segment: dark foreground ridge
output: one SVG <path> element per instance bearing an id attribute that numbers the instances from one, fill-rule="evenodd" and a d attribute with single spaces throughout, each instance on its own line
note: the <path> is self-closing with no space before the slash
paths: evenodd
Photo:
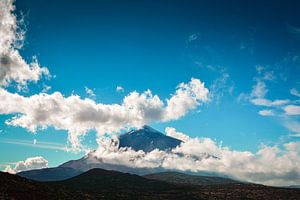
<path id="1" fill-rule="evenodd" d="M 150 174 L 144 176 L 145 178 L 162 181 L 175 184 L 190 185 L 219 185 L 232 184 L 236 184 L 241 183 L 241 182 L 227 178 L 211 176 L 205 176 L 191 175 L 183 173 L 177 172 L 162 172 L 158 173 Z"/>
<path id="2" fill-rule="evenodd" d="M 268 200 L 281 199 L 300 199 L 300 189 L 270 187 L 256 184 L 231 183 L 215 185 L 194 185 L 189 183 L 179 184 L 174 181 L 171 183 L 153 179 L 154 175 L 152 174 L 150 179 L 136 175 L 100 169 L 93 169 L 74 177 L 63 181 L 51 182 L 42 182 L 32 181 L 22 177 L 2 172 L 0 174 L 0 199 L 17 199 L 15 200 L 39 199 L 116 199 L 120 200 L 125 199 L 150 199 L 210 199 L 264 199 Z M 169 178 L 175 179 L 172 175 L 178 176 L 178 173 L 168 173 Z"/>
<path id="3" fill-rule="evenodd" d="M 21 177 L 17 175 L 13 175 L 8 173 L 0 172 L 0 200 L 9 200 L 13 199 L 18 200 L 32 200 L 65 199 L 85 199 L 86 195 L 80 192 L 72 191 L 62 187 L 58 187 L 54 185 L 50 185 L 46 183 L 43 183 L 29 180 L 25 178 Z"/>

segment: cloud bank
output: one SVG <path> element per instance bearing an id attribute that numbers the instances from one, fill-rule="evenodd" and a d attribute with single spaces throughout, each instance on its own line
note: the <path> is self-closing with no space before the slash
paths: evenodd
<path id="1" fill-rule="evenodd" d="M 89 153 L 89 162 L 100 162 L 122 165 L 137 168 L 155 168 L 159 167 L 171 170 L 175 170 L 197 172 L 212 172 L 224 174 L 237 179 L 257 183 L 276 186 L 296 185 L 300 184 L 300 142 L 291 142 L 284 144 L 283 149 L 276 146 L 263 146 L 255 153 L 247 151 L 238 151 L 232 150 L 227 147 L 223 147 L 215 141 L 209 138 L 191 138 L 183 133 L 177 132 L 175 128 L 168 127 L 166 131 L 169 136 L 173 135 L 176 138 L 183 138 L 185 141 L 171 151 L 161 151 L 157 149 L 147 153 L 140 151 L 135 151 L 130 148 L 118 148 L 118 143 L 110 139 L 101 142 L 105 145 L 99 146 L 98 151 Z"/>
<path id="2" fill-rule="evenodd" d="M 39 169 L 48 167 L 48 161 L 41 156 L 36 156 L 38 157 L 32 157 L 28 158 L 24 161 L 19 161 L 13 165 L 15 166 L 13 167 L 10 166 L 12 165 L 7 165 L 4 171 L 7 172 L 15 174 L 16 173 L 23 171 L 31 170 L 35 169 Z"/>
<path id="3" fill-rule="evenodd" d="M 73 148 L 75 149 L 80 147 L 80 138 L 86 134 L 89 130 L 96 130 L 99 136 L 101 136 L 106 133 L 112 133 L 117 132 L 127 127 L 139 127 L 152 122 L 164 122 L 178 119 L 187 114 L 190 110 L 194 109 L 199 105 L 208 101 L 208 90 L 200 80 L 192 78 L 190 82 L 179 84 L 174 94 L 164 102 L 156 95 L 153 95 L 150 90 L 140 93 L 134 91 L 125 96 L 121 104 L 105 104 L 97 103 L 93 100 L 88 98 L 82 99 L 76 95 L 72 95 L 68 97 L 64 97 L 60 92 L 55 92 L 51 94 L 42 93 L 27 97 L 22 96 L 16 93 L 11 93 L 0 87 L 0 99 L 2 99 L 0 106 L 0 114 L 15 114 L 15 116 L 5 122 L 9 125 L 18 126 L 24 128 L 33 133 L 40 129 L 44 129 L 50 126 L 60 130 L 67 130 L 69 134 L 69 140 Z"/>

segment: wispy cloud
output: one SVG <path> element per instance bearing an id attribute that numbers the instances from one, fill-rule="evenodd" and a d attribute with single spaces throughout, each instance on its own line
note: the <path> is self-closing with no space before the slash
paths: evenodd
<path id="1" fill-rule="evenodd" d="M 287 119 L 289 120 L 285 121 L 284 126 L 285 124 L 286 128 L 293 132 L 295 134 L 292 134 L 289 136 L 300 137 L 300 123 L 291 119 Z"/>
<path id="2" fill-rule="evenodd" d="M 292 88 L 290 91 L 291 94 L 295 96 L 300 97 L 300 93 L 296 88 Z"/>
<path id="3" fill-rule="evenodd" d="M 275 114 L 273 110 L 260 110 L 259 113 L 261 116 L 274 116 Z"/>
<path id="4" fill-rule="evenodd" d="M 268 99 L 262 98 L 254 98 L 256 99 L 251 99 L 250 102 L 255 105 L 259 106 L 272 107 L 276 107 L 288 104 L 291 101 L 288 99 L 279 99 L 273 100 L 273 101 Z"/>
<path id="5" fill-rule="evenodd" d="M 226 94 L 232 95 L 234 88 L 234 84 L 230 77 L 229 73 L 227 72 L 225 68 L 223 68 L 218 70 L 219 74 L 220 74 L 218 78 L 216 78 L 209 88 L 210 92 L 210 96 L 209 94 L 210 99 L 218 104 L 220 103 L 222 97 Z"/>
<path id="6" fill-rule="evenodd" d="M 188 37 L 188 42 L 193 42 L 191 41 L 197 40 L 200 35 L 199 33 L 195 33 L 191 35 Z"/>
<path id="7" fill-rule="evenodd" d="M 25 146 L 36 148 L 40 148 L 44 149 L 55 150 L 67 151 L 69 149 L 63 144 L 51 142 L 42 142 L 34 140 L 29 140 L 11 139 L 2 139 L 1 138 L 0 143 L 11 144 Z"/>
<path id="8" fill-rule="evenodd" d="M 124 92 L 124 88 L 122 86 L 118 86 L 117 85 L 116 90 L 118 93 L 123 93 Z"/>
<path id="9" fill-rule="evenodd" d="M 291 33 L 299 37 L 300 35 L 300 28 L 289 24 L 287 24 L 287 30 Z"/>
<path id="10" fill-rule="evenodd" d="M 50 90 L 51 90 L 52 87 L 45 84 L 43 84 L 43 86 L 42 93 L 46 93 Z"/>
<path id="11" fill-rule="evenodd" d="M 85 87 L 85 90 L 86 94 L 93 98 L 96 97 L 96 96 L 93 90 L 87 87 Z"/>
<path id="12" fill-rule="evenodd" d="M 253 79 L 255 82 L 252 87 L 251 92 L 247 93 L 241 93 L 238 98 L 239 103 L 240 101 L 248 102 L 253 105 L 258 107 L 262 110 L 258 111 L 259 115 L 267 117 L 271 116 L 276 117 L 281 124 L 289 131 L 294 133 L 288 136 L 300 136 L 300 125 L 298 117 L 300 114 L 299 98 L 298 100 L 290 99 L 289 97 L 280 99 L 272 99 L 274 100 L 268 98 L 268 92 L 274 88 L 268 88 L 266 84 L 275 83 L 280 84 L 280 87 L 283 83 L 282 82 L 286 81 L 286 76 L 282 77 L 282 72 L 281 65 L 275 63 L 275 66 L 270 69 L 270 67 L 265 67 L 260 65 L 256 66 L 256 75 Z M 288 56 L 280 62 L 284 67 L 287 63 L 293 65 L 298 62 L 298 56 Z M 289 95 L 290 94 L 297 97 L 300 97 L 300 92 L 295 88 L 289 89 L 291 90 L 286 89 L 286 94 Z"/>

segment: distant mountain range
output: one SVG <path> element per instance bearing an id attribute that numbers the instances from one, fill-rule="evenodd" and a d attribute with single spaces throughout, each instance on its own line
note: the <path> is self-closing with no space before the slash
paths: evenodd
<path id="1" fill-rule="evenodd" d="M 267 200 L 286 199 L 299 199 L 300 195 L 300 189 L 270 187 L 254 184 L 246 184 L 226 181 L 216 185 L 201 185 L 199 179 L 194 177 L 188 176 L 186 179 L 190 181 L 182 183 L 182 178 L 187 175 L 175 173 L 154 174 L 143 177 L 136 175 L 114 171 L 110 171 L 101 169 L 92 169 L 79 175 L 66 180 L 53 182 L 39 182 L 30 180 L 16 175 L 0 172 L 0 199 L 16 199 L 14 200 L 41 199 L 45 200 L 52 199 L 65 199 L 69 200 L 86 199 L 95 200 L 93 199 L 132 200 L 145 199 L 149 200 L 153 199 L 168 200 L 178 199 L 182 200 L 205 199 L 263 199 Z M 155 179 L 165 179 L 166 177 L 168 182 Z"/>
<path id="2" fill-rule="evenodd" d="M 53 168 L 49 168 L 37 169 L 33 170 L 25 171 L 18 173 L 19 176 L 26 177 L 26 178 L 38 181 L 58 181 L 67 179 L 78 175 L 82 173 L 82 171 L 73 168 L 65 167 L 55 167 Z"/>

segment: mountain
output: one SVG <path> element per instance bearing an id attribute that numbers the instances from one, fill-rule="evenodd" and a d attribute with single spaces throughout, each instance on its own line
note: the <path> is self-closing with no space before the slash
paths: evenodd
<path id="1" fill-rule="evenodd" d="M 165 181 L 151 179 L 131 174 L 114 171 L 99 169 L 92 169 L 78 176 L 62 181 L 55 183 L 63 186 L 67 189 L 71 189 L 75 191 L 90 195 L 91 199 L 128 199 L 132 200 L 139 199 L 185 199 L 189 200 L 198 199 L 254 199 L 264 199 L 268 200 L 283 199 L 299 199 L 300 195 L 300 189 L 293 189 L 270 187 L 257 184 L 247 184 L 241 183 L 231 180 L 215 180 L 214 184 L 218 182 L 224 184 L 200 185 L 196 185 L 189 183 L 185 184 L 169 183 Z M 199 184 L 199 179 L 186 175 L 187 178 L 195 180 L 193 183 Z M 178 175 L 178 173 L 168 173 L 171 176 Z M 159 174 L 165 176 L 167 173 Z"/>
<path id="2" fill-rule="evenodd" d="M 0 172 L 0 199 L 30 200 L 33 199 L 73 199 L 116 199 L 121 200 L 126 199 L 130 200 L 139 199 L 196 199 L 186 193 L 186 187 L 177 186 L 161 181 L 147 179 L 139 176 L 113 171 L 109 171 L 101 169 L 92 169 L 77 176 L 63 181 L 53 182 L 39 182 L 26 179 L 17 175 L 13 175 L 8 173 Z"/>
<path id="3" fill-rule="evenodd" d="M 179 145 L 182 141 L 168 136 L 150 127 L 145 125 L 142 129 L 134 130 L 131 131 L 122 135 L 120 135 L 119 140 L 119 147 L 130 147 L 136 151 L 141 150 L 145 152 L 149 152 L 155 150 L 153 149 L 166 150 L 170 150 L 175 147 Z"/>
<path id="4" fill-rule="evenodd" d="M 158 180 L 167 182 L 171 183 L 187 185 L 222 185 L 227 184 L 240 183 L 240 182 L 227 178 L 220 177 L 206 176 L 190 175 L 178 172 L 162 172 L 158 173 L 150 174 L 143 176 L 146 178 L 154 180 Z"/>
<path id="5" fill-rule="evenodd" d="M 31 171 L 23 172 L 18 174 L 33 180 L 46 181 L 57 181 L 69 178 L 75 176 L 79 171 L 84 172 L 94 168 L 100 168 L 108 170 L 112 170 L 140 175 L 143 175 L 167 171 L 167 170 L 161 167 L 153 168 L 139 168 L 129 167 L 124 165 L 118 164 L 112 164 L 104 162 L 101 158 L 96 157 L 93 151 L 85 156 L 77 160 L 71 160 L 61 165 L 56 168 L 48 169 L 43 169 Z M 165 135 L 162 133 L 148 126 L 145 126 L 141 129 L 133 130 L 127 133 L 123 134 L 119 136 L 119 147 L 130 147 L 136 150 L 142 150 L 147 152 L 154 149 L 167 150 L 167 151 L 179 145 L 182 141 L 176 139 Z M 214 175 L 216 174 L 204 173 L 200 175 Z M 210 155 L 204 154 L 202 156 L 206 157 Z M 73 171 L 69 169 L 75 169 Z"/>
<path id="6" fill-rule="evenodd" d="M 126 133 L 119 136 L 119 148 L 124 147 L 130 147 L 136 151 L 141 150 L 148 152 L 154 150 L 154 149 L 165 150 L 167 151 L 172 149 L 179 145 L 183 141 L 168 136 L 148 126 L 143 126 L 143 128 L 131 131 Z M 92 152 L 81 158 L 77 160 L 72 160 L 62 164 L 60 167 L 66 167 L 71 168 L 82 171 L 86 171 L 90 169 L 96 168 L 100 168 L 108 170 L 112 170 L 140 175 L 145 175 L 145 174 L 161 172 L 166 170 L 160 167 L 154 168 L 134 168 L 122 165 L 106 163 L 100 158 L 95 157 Z"/>
<path id="7" fill-rule="evenodd" d="M 143 193 L 143 195 L 147 194 L 154 195 L 155 193 L 164 192 L 171 190 L 180 190 L 186 187 L 183 187 L 157 180 L 149 179 L 140 176 L 127 173 L 118 172 L 118 171 L 107 170 L 95 168 L 81 174 L 75 177 L 62 181 L 58 182 L 58 183 L 75 190 L 79 190 L 86 191 L 94 193 L 100 191 L 108 194 L 117 191 L 121 192 L 128 191 L 128 195 L 130 192 L 133 194 L 130 194 L 131 198 Z"/>
<path id="8" fill-rule="evenodd" d="M 18 175 L 32 180 L 41 181 L 55 181 L 64 180 L 78 175 L 82 173 L 82 171 L 73 168 L 65 167 L 55 167 L 53 168 L 47 168 L 32 170 L 20 172 L 19 171 Z"/>
<path id="9" fill-rule="evenodd" d="M 45 200 L 52 199 L 85 199 L 86 195 L 82 193 L 66 189 L 66 188 L 53 185 L 49 185 L 47 184 L 29 180 L 25 178 L 0 171 L 0 199 L 30 200 L 37 199 L 35 200 L 41 199 Z"/>
<path id="10" fill-rule="evenodd" d="M 143 175 L 165 171 L 167 171 L 165 169 L 160 167 L 156 168 L 135 168 L 124 165 L 118 164 L 112 164 L 103 162 L 101 158 L 100 159 L 94 156 L 90 153 L 90 154 L 77 160 L 71 160 L 59 166 L 60 167 L 64 167 L 73 168 L 82 171 L 87 171 L 91 169 L 98 168 L 104 169 L 107 170 L 113 170 L 125 173 L 137 174 L 138 175 Z"/>
<path id="11" fill-rule="evenodd" d="M 126 166 L 106 163 L 99 159 L 93 156 L 93 151 L 85 156 L 77 160 L 72 160 L 64 163 L 58 167 L 24 171 L 17 174 L 21 176 L 32 180 L 43 181 L 58 181 L 67 179 L 75 176 L 85 171 L 95 168 L 100 168 L 109 170 L 113 170 L 135 174 L 143 175 L 153 173 L 164 171 L 164 169 L 160 168 L 133 168 Z M 147 152 L 157 148 L 161 150 L 167 150 L 171 149 L 175 147 L 181 143 L 181 141 L 171 137 L 167 136 L 160 132 L 148 126 L 144 126 L 142 129 L 134 130 L 119 136 L 119 147 L 130 147 L 136 150 L 142 150 Z"/>
<path id="12" fill-rule="evenodd" d="M 289 185 L 291 186 L 287 186 L 287 188 L 296 188 L 300 189 L 300 185 Z"/>
<path id="13" fill-rule="evenodd" d="M 109 171 L 101 169 L 93 169 L 72 178 L 66 180 L 55 182 L 40 182 L 28 180 L 17 175 L 12 175 L 4 172 L 0 172 L 0 199 L 13 199 L 18 200 L 37 199 L 64 199 L 68 200 L 87 199 L 94 200 L 98 199 L 127 200 L 148 199 L 146 200 L 157 199 L 165 200 L 178 199 L 188 200 L 199 199 L 197 200 L 206 199 L 263 199 L 267 200 L 286 199 L 299 199 L 300 195 L 300 189 L 270 187 L 254 184 L 248 184 L 234 183 L 222 185 L 186 185 L 169 183 L 162 181 L 150 179 L 135 175 L 113 171 Z"/>

